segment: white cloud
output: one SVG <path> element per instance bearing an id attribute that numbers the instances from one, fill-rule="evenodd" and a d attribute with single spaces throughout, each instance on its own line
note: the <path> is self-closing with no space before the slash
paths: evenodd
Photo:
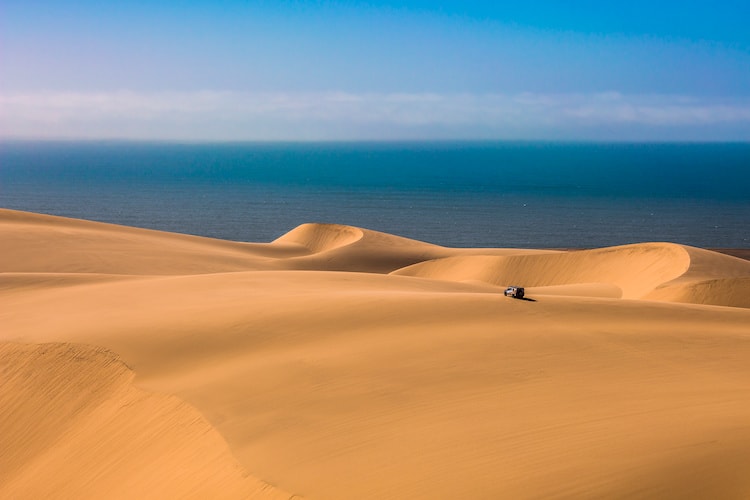
<path id="1" fill-rule="evenodd" d="M 714 99 L 667 95 L 631 96 L 613 92 L 594 94 L 477 94 L 308 92 L 288 93 L 280 92 L 258 93 L 221 91 L 161 92 L 114 91 L 110 92 L 48 92 L 0 94 L 0 136 L 21 138 L 53 138 L 222 139 L 232 140 L 317 139 L 471 138 L 544 139 L 548 138 L 599 139 L 603 128 L 615 135 L 620 131 L 648 130 L 647 138 L 659 133 L 674 138 L 675 133 L 719 129 L 750 140 L 750 100 Z"/>

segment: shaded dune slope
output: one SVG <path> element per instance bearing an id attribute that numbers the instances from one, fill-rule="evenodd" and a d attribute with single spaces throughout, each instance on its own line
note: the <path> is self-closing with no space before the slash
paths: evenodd
<path id="1" fill-rule="evenodd" d="M 0 450 L 0 497 L 9 498 L 233 498 L 274 499 L 290 498 L 287 494 L 249 476 L 231 454 L 225 441 L 196 410 L 174 397 L 149 393 L 132 386 L 134 374 L 113 354 L 101 348 L 63 343 L 33 345 L 10 343 L 0 343 Z"/>
<path id="2" fill-rule="evenodd" d="M 746 277 L 710 279 L 678 284 L 656 290 L 649 295 L 648 299 L 685 303 L 750 308 L 750 276 Z"/>
<path id="3" fill-rule="evenodd" d="M 750 308 L 750 261 L 736 257 L 694 247 L 685 247 L 691 261 L 689 269 L 681 276 L 663 285 L 647 295 L 647 299 L 675 302 Z"/>

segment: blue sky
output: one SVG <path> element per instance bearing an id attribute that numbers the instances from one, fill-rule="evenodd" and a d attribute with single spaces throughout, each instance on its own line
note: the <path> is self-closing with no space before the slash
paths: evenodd
<path id="1" fill-rule="evenodd" d="M 601 140 L 750 140 L 750 3 L 737 1 L 595 2 L 378 2 L 142 1 L 124 2 L 0 0 L 0 136 L 18 138 L 91 138 L 219 140 L 496 139 Z"/>

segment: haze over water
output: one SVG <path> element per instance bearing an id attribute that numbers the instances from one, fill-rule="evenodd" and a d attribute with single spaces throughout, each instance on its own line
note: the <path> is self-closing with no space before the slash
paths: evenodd
<path id="1" fill-rule="evenodd" d="M 98 142 L 61 143 L 7 142 L 0 147 L 0 207 L 11 208 L 242 241 L 270 241 L 304 222 L 333 222 L 364 227 L 449 246 L 526 247 L 595 247 L 646 241 L 670 241 L 702 247 L 747 247 L 750 243 L 750 144 L 646 144 L 437 142 L 383 143 L 252 143 L 204 144 Z"/>

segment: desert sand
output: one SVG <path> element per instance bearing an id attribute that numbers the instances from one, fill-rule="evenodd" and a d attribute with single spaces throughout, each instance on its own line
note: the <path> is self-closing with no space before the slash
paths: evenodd
<path id="1" fill-rule="evenodd" d="M 271 243 L 239 243 L 0 209 L 0 498 L 254 498 L 369 499 L 392 498 L 749 498 L 750 487 L 750 261 L 707 250 L 668 243 L 645 243 L 578 251 L 446 248 L 359 228 L 327 224 L 304 224 Z M 529 300 L 514 300 L 501 295 L 505 285 L 526 286 Z"/>

